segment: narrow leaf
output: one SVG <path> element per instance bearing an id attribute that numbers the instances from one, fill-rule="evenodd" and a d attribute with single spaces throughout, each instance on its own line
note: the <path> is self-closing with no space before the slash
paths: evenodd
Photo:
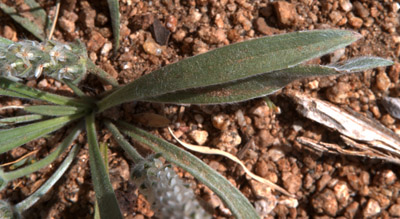
<path id="1" fill-rule="evenodd" d="M 47 15 L 46 11 L 34 0 L 24 0 L 24 2 L 32 9 L 28 12 L 30 12 L 34 18 L 36 22 L 34 23 L 37 23 L 41 25 L 42 28 L 43 26 L 43 31 L 45 34 L 45 36 L 48 36 L 49 33 L 53 22 L 52 21 Z"/>
<path id="2" fill-rule="evenodd" d="M 74 146 L 71 150 L 68 155 L 61 164 L 51 177 L 37 190 L 31 195 L 27 198 L 15 206 L 18 211 L 22 212 L 28 209 L 33 205 L 51 189 L 54 185 L 64 174 L 78 153 L 80 147 L 78 146 Z"/>
<path id="3" fill-rule="evenodd" d="M 105 123 L 106 126 L 111 132 L 117 142 L 123 149 L 128 155 L 135 163 L 138 163 L 144 159 L 131 144 L 127 141 L 114 124 L 113 124 L 108 120 L 106 120 Z"/>
<path id="4" fill-rule="evenodd" d="M 225 203 L 236 217 L 237 218 L 259 218 L 255 210 L 245 196 L 227 180 L 217 172 L 203 162 L 198 158 L 186 151 L 166 141 L 148 133 L 145 131 L 130 125 L 124 122 L 119 122 L 120 127 L 123 128 L 123 132 L 131 137 L 136 141 L 147 146 L 157 153 L 161 153 L 164 158 L 190 173 L 196 178 L 207 186 L 217 194 Z"/>
<path id="5" fill-rule="evenodd" d="M 271 94 L 277 91 L 294 80 L 301 78 L 313 76 L 332 75 L 340 73 L 331 68 L 320 66 L 297 66 L 295 67 L 256 76 L 233 82 L 220 85 L 216 85 L 203 88 L 190 89 L 167 94 L 157 97 L 145 99 L 147 100 L 145 101 L 156 102 L 186 104 L 211 104 L 230 103 L 243 101 Z"/>
<path id="6" fill-rule="evenodd" d="M 333 51 L 346 46 L 358 39 L 360 35 L 350 31 L 338 30 L 318 30 L 312 31 L 298 32 L 261 38 L 231 45 L 210 51 L 206 53 L 192 57 L 164 67 L 142 77 L 102 99 L 98 104 L 100 112 L 108 108 L 125 102 L 158 96 L 166 93 L 193 88 L 197 88 L 231 82 L 257 75 L 262 73 L 266 73 L 295 66 L 305 61 Z"/>
<path id="7" fill-rule="evenodd" d="M 0 2 L 0 9 L 4 11 L 3 12 L 7 14 L 16 22 L 40 40 L 43 41 L 45 40 L 44 25 L 44 24 L 35 23 L 26 17 L 25 17 L 19 13 L 12 7 L 10 7 L 5 4 Z M 25 13 L 30 13 L 28 12 L 22 12 Z"/>
<path id="8" fill-rule="evenodd" d="M 229 83 L 201 88 L 184 90 L 159 96 L 160 97 L 149 98 L 145 101 L 155 102 L 189 104 L 214 104 L 238 102 L 272 94 L 293 81 L 302 78 L 316 76 L 325 76 L 360 71 L 371 68 L 385 66 L 393 64 L 393 61 L 375 57 L 363 57 L 355 59 L 349 60 L 343 63 L 332 66 L 298 66 L 252 77 Z"/>
<path id="9" fill-rule="evenodd" d="M 388 60 L 383 58 L 375 57 L 359 57 L 349 60 L 348 60 L 344 63 L 336 63 L 338 64 L 329 65 L 329 67 L 333 67 L 334 68 L 338 71 L 345 72 L 357 72 L 365 70 L 374 68 L 379 67 L 389 66 L 394 64 L 393 61 Z"/>
<path id="10" fill-rule="evenodd" d="M 32 140 L 36 139 L 54 131 L 62 127 L 68 123 L 82 116 L 83 115 L 74 115 L 70 116 L 60 117 L 39 122 L 10 129 L 2 130 L 0 132 L 0 154 L 8 151 L 14 148 L 24 144 Z"/>
<path id="11" fill-rule="evenodd" d="M 84 106 L 89 105 L 84 102 L 71 98 L 50 93 L 33 88 L 27 86 L 2 77 L 0 77 L 0 95 L 14 96 L 15 93 L 17 93 L 16 97 L 26 98 L 31 99 L 41 100 L 60 105 Z"/>
<path id="12" fill-rule="evenodd" d="M 119 1 L 117 0 L 107 0 L 111 16 L 111 20 L 113 33 L 114 36 L 112 37 L 114 38 L 113 43 L 113 48 L 114 53 L 115 55 L 119 48 L 120 29 L 120 22 L 119 5 Z"/>
<path id="13" fill-rule="evenodd" d="M 43 115 L 31 114 L 29 115 L 17 116 L 13 117 L 9 117 L 1 119 L 0 120 L 0 127 L 7 127 L 22 123 L 35 121 L 38 120 L 45 118 Z"/>
<path id="14" fill-rule="evenodd" d="M 24 109 L 27 112 L 51 116 L 64 116 L 76 114 L 81 112 L 85 110 L 86 109 L 72 106 L 48 105 L 33 105 L 31 106 L 25 106 Z"/>
<path id="15" fill-rule="evenodd" d="M 22 168 L 13 171 L 7 172 L 3 172 L 5 173 L 0 172 L 0 176 L 1 180 L 8 181 L 10 181 L 18 178 L 32 173 L 39 170 L 44 167 L 48 165 L 61 155 L 65 150 L 68 146 L 72 144 L 73 140 L 77 138 L 81 131 L 81 125 L 77 125 L 63 141 L 52 153 L 48 155 L 44 158 L 34 163 Z"/>
<path id="16" fill-rule="evenodd" d="M 89 147 L 89 161 L 92 179 L 98 205 L 99 205 L 100 213 L 101 218 L 123 218 L 119 208 L 116 197 L 111 184 L 100 152 L 99 147 L 97 140 L 96 131 L 95 126 L 94 115 L 93 113 L 85 117 L 86 123 L 87 136 Z"/>

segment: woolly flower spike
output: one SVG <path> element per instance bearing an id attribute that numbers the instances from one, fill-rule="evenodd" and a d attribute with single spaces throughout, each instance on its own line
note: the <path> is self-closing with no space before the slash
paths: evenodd
<path id="1" fill-rule="evenodd" d="M 1 200 L 0 201 L 0 218 L 5 219 L 14 219 L 21 218 L 19 214 L 15 211 L 15 209 L 12 205 L 5 201 Z"/>
<path id="2" fill-rule="evenodd" d="M 158 217 L 172 219 L 195 219 L 212 218 L 200 205 L 191 189 L 186 185 L 183 182 L 174 171 L 171 167 L 162 164 L 160 160 L 151 158 L 135 165 L 133 172 L 132 177 L 136 185 L 138 185 L 141 193 L 145 195 L 147 199 L 152 205 L 152 207 Z"/>
<path id="3" fill-rule="evenodd" d="M 76 84 L 86 75 L 86 69 L 87 53 L 85 48 L 79 41 L 71 44 L 67 44 L 54 41 L 49 41 L 41 43 L 27 40 L 18 42 L 9 42 L 6 40 L 2 40 L 0 44 L 0 76 L 4 76 L 16 80 L 19 78 L 40 77 L 42 74 L 59 80 L 66 79 L 73 80 Z"/>

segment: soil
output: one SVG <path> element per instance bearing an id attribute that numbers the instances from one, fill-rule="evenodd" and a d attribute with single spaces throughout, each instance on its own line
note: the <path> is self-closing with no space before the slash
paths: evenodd
<path id="1" fill-rule="evenodd" d="M 279 185 L 299 197 L 297 205 L 278 192 L 264 194 L 256 183 L 248 178 L 239 166 L 222 157 L 197 154 L 202 160 L 217 170 L 238 188 L 255 206 L 265 206 L 258 211 L 266 218 L 305 218 L 309 217 L 322 218 L 336 217 L 347 218 L 389 218 L 400 217 L 400 169 L 396 165 L 377 160 L 322 154 L 308 149 L 296 141 L 297 137 L 304 136 L 317 140 L 338 142 L 338 133 L 301 116 L 296 112 L 294 103 L 284 95 L 287 91 L 295 90 L 329 101 L 343 108 L 349 107 L 365 115 L 376 119 L 396 133 L 400 134 L 400 121 L 390 116 L 379 102 L 382 97 L 388 95 L 394 97 L 400 96 L 399 74 L 400 70 L 399 2 L 391 0 L 373 1 L 328 0 L 324 1 L 300 0 L 285 1 L 205 0 L 156 0 L 150 1 L 120 0 L 121 26 L 121 47 L 115 57 L 112 53 L 112 33 L 107 1 L 90 1 L 64 0 L 62 4 L 54 39 L 61 41 L 81 40 L 87 45 L 89 57 L 122 84 L 128 83 L 160 67 L 203 52 L 234 43 L 263 36 L 305 30 L 334 28 L 354 30 L 362 34 L 363 38 L 345 49 L 312 61 L 323 64 L 340 61 L 357 56 L 377 56 L 393 60 L 395 64 L 391 67 L 371 70 L 362 73 L 322 78 L 308 78 L 291 83 L 270 97 L 280 110 L 270 109 L 262 98 L 236 104 L 208 106 L 183 106 L 142 103 L 129 103 L 113 109 L 110 114 L 135 124 L 133 113 L 151 112 L 162 115 L 171 120 L 172 127 L 182 140 L 193 143 L 204 142 L 239 156 L 249 169 Z M 43 196 L 39 203 L 25 213 L 26 218 L 93 218 L 94 194 L 90 176 L 86 140 L 83 134 L 76 143 L 84 146 L 75 162 L 49 193 Z M 129 172 L 133 164 L 116 144 L 109 133 L 98 126 L 99 140 L 110 144 L 109 160 L 111 180 L 125 218 L 148 218 L 154 215 L 148 203 L 129 179 Z M 60 163 L 60 159 L 52 165 L 27 177 L 14 181 L 0 194 L 0 198 L 16 203 L 37 189 Z M 55 132 L 53 137 L 35 141 L 0 157 L 2 163 L 14 160 L 31 151 L 38 149 L 35 159 L 39 159 L 47 155 L 64 136 L 65 130 Z M 230 213 L 215 194 L 188 174 L 176 168 L 178 172 L 194 189 L 196 194 L 214 210 L 213 215 L 217 218 L 231 217 Z M 14 41 L 33 37 L 1 12 L 0 34 Z M 68 90 L 65 86 L 49 78 L 26 81 L 29 85 L 56 91 Z M 93 95 L 111 87 L 102 84 L 90 74 L 80 87 Z M 171 141 L 171 137 L 166 128 L 147 128 L 152 132 Z M 53 1 L 38 1 L 50 14 L 54 14 Z M 1 97 L 1 105 L 19 105 L 20 101 Z M 145 155 L 151 152 L 138 146 Z M 2 117 L 11 112 L 1 112 Z M 14 1 L 19 5 L 24 1 Z"/>

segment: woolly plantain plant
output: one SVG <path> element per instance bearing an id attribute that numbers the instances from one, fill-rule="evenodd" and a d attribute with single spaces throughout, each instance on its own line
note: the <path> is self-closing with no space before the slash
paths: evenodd
<path id="1" fill-rule="evenodd" d="M 51 163 L 67 149 L 85 128 L 89 147 L 90 167 L 100 218 L 122 218 L 117 201 L 108 176 L 105 161 L 102 157 L 97 139 L 95 123 L 96 119 L 105 124 L 121 147 L 136 164 L 131 176 L 152 204 L 160 218 L 204 218 L 208 214 L 199 207 L 194 195 L 175 174 L 171 168 L 161 163 L 156 157 L 161 156 L 167 161 L 187 171 L 217 194 L 237 218 L 258 218 L 257 214 L 250 202 L 233 186 L 223 177 L 196 157 L 176 146 L 137 127 L 124 122 L 95 116 L 115 106 L 130 101 L 144 101 L 181 104 L 219 104 L 243 101 L 271 94 L 292 81 L 302 77 L 331 75 L 354 72 L 376 67 L 391 65 L 391 61 L 374 57 L 363 57 L 351 60 L 344 63 L 327 66 L 300 64 L 306 61 L 344 47 L 359 39 L 360 35 L 351 31 L 339 30 L 315 30 L 265 37 L 227 46 L 163 67 L 128 84 L 119 86 L 111 80 L 87 58 L 86 50 L 81 43 L 67 44 L 51 41 L 40 43 L 29 41 L 13 42 L 0 38 L 0 60 L 1 66 L 0 95 L 24 99 L 32 105 L 22 107 L 27 114 L 1 119 L 0 144 L 0 153 L 5 153 L 30 141 L 43 137 L 69 124 L 74 124 L 72 129 L 58 147 L 45 158 L 34 163 L 14 170 L 0 173 L 1 187 L 5 188 L 9 181 L 25 176 Z M 35 193 L 14 207 L 6 203 L 0 208 L 10 210 L 2 215 L 14 216 L 19 215 L 30 206 L 57 181 L 71 162 L 79 148 L 74 146 L 63 163 L 50 179 Z M 22 77 L 37 77 L 43 74 L 66 83 L 76 94 L 75 98 L 61 96 L 29 87 L 15 80 Z M 76 86 L 87 72 L 99 75 L 114 85 L 116 89 L 96 97 L 89 97 Z M 143 158 L 127 140 L 125 136 L 148 147 L 156 153 L 155 157 Z"/>

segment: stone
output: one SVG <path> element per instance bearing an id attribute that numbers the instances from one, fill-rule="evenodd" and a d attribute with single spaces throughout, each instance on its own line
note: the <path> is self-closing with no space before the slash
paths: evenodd
<path id="1" fill-rule="evenodd" d="M 330 88 L 326 90 L 326 95 L 328 99 L 329 100 L 334 103 L 342 104 L 346 103 L 346 101 L 348 97 L 348 93 L 350 90 L 350 85 L 344 82 L 338 82 L 337 84 Z"/>
<path id="2" fill-rule="evenodd" d="M 350 17 L 348 21 L 351 26 L 357 29 L 358 29 L 362 26 L 363 22 L 363 20 L 361 18 L 357 17 Z"/>
<path id="3" fill-rule="evenodd" d="M 350 196 L 349 188 L 346 182 L 342 181 L 339 181 L 333 188 L 333 190 L 338 201 L 340 203 L 344 206 L 346 206 Z"/>
<path id="4" fill-rule="evenodd" d="M 380 91 L 384 91 L 385 92 L 389 89 L 391 81 L 390 80 L 386 73 L 384 71 L 380 71 L 376 77 L 376 86 Z"/>
<path id="5" fill-rule="evenodd" d="M 400 217 L 400 204 L 394 204 L 396 205 L 392 205 L 389 209 L 389 214 L 393 217 Z"/>
<path id="6" fill-rule="evenodd" d="M 340 0 L 339 3 L 340 7 L 343 11 L 347 12 L 351 11 L 353 7 L 352 3 L 348 0 Z"/>
<path id="7" fill-rule="evenodd" d="M 204 144 L 207 140 L 208 136 L 208 132 L 204 130 L 194 130 L 190 132 L 190 137 L 199 145 L 204 145 Z"/>
<path id="8" fill-rule="evenodd" d="M 275 34 L 279 32 L 280 31 L 275 28 L 273 28 L 267 25 L 264 18 L 260 17 L 256 19 L 255 23 L 255 27 L 257 31 L 265 35 L 271 35 Z"/>
<path id="9" fill-rule="evenodd" d="M 320 214 L 324 213 L 332 217 L 335 217 L 337 213 L 338 209 L 338 205 L 334 192 L 330 189 L 326 189 L 321 193 L 317 194 L 312 200 L 312 205 L 315 211 Z"/>
<path id="10" fill-rule="evenodd" d="M 87 43 L 87 47 L 89 51 L 91 51 L 96 52 L 100 50 L 106 42 L 106 40 L 99 32 L 95 31 L 93 31 L 90 36 L 90 38 L 88 42 Z"/>
<path id="11" fill-rule="evenodd" d="M 282 178 L 284 187 L 289 193 L 294 194 L 298 191 L 302 185 L 302 181 L 300 175 L 293 174 L 290 172 L 285 172 L 282 174 Z"/>
<path id="12" fill-rule="evenodd" d="M 361 2 L 357 1 L 356 0 L 353 4 L 356 14 L 361 17 L 364 18 L 368 17 L 370 14 L 367 8 L 365 7 L 364 6 Z"/>
<path id="13" fill-rule="evenodd" d="M 297 22 L 297 19 L 298 15 L 295 8 L 294 4 L 288 2 L 282 1 L 276 1 L 278 2 L 274 2 L 274 6 L 275 12 L 277 16 L 278 20 L 282 25 L 287 26 L 291 26 Z"/>
<path id="14" fill-rule="evenodd" d="M 372 199 L 369 199 L 364 209 L 363 210 L 363 216 L 366 217 L 371 217 L 376 215 L 380 213 L 381 211 L 381 207 L 379 205 L 378 201 L 375 201 L 377 200 L 370 198 Z"/>

